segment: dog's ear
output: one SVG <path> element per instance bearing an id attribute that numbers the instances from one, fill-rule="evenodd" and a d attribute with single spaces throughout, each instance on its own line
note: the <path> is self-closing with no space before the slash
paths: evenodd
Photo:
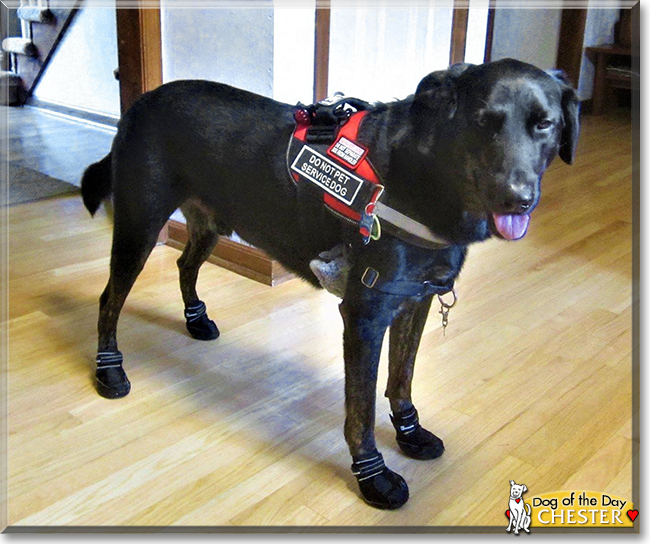
<path id="1" fill-rule="evenodd" d="M 514 480 L 510 480 L 509 482 L 511 486 L 514 485 L 515 485 L 515 484 Z"/>
<path id="2" fill-rule="evenodd" d="M 568 164 L 572 164 L 573 162 L 578 141 L 580 125 L 580 103 L 577 95 L 563 72 L 558 69 L 547 72 L 557 83 L 560 87 L 562 94 L 562 105 L 564 125 L 561 136 L 559 155 L 562 160 Z"/>
<path id="3" fill-rule="evenodd" d="M 455 81 L 458 76 L 471 66 L 470 64 L 456 64 L 446 70 L 433 72 L 423 78 L 420 82 L 415 93 L 412 108 L 412 112 L 416 115 L 420 114 L 425 110 L 441 111 L 444 117 L 451 120 L 454 116 L 457 108 L 457 94 L 455 86 Z"/>
<path id="4" fill-rule="evenodd" d="M 522 494 L 526 492 L 527 492 L 527 487 L 526 485 L 522 485 Z"/>

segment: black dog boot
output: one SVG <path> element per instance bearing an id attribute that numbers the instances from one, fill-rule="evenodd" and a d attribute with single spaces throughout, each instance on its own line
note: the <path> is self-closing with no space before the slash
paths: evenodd
<path id="1" fill-rule="evenodd" d="M 214 321 L 210 320 L 207 315 L 205 302 L 198 301 L 190 306 L 185 308 L 184 313 L 186 320 L 186 326 L 192 337 L 201 340 L 212 340 L 218 338 L 220 333 Z"/>
<path id="2" fill-rule="evenodd" d="M 388 469 L 385 465 L 381 454 L 376 449 L 373 453 L 366 455 L 353 457 L 352 471 L 356 478 L 363 498 L 369 505 L 381 509 L 398 509 L 408 501 L 409 495 L 408 487 L 404 479 L 398 474 Z"/>
<path id="3" fill-rule="evenodd" d="M 406 455 L 412 458 L 423 460 L 435 459 L 441 456 L 444 451 L 444 445 L 442 440 L 422 427 L 419 423 L 418 413 L 414 406 L 411 409 L 404 412 L 389 415 L 396 430 L 396 439 L 399 446 Z"/>
<path id="4" fill-rule="evenodd" d="M 97 365 L 96 372 L 96 389 L 101 396 L 110 399 L 120 398 L 126 396 L 130 391 L 131 385 L 122 367 L 123 357 L 121 352 L 116 351 L 114 352 L 98 352 L 96 360 Z"/>

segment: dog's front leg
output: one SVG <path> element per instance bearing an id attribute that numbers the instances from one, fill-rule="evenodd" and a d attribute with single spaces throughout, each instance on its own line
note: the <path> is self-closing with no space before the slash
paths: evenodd
<path id="1" fill-rule="evenodd" d="M 408 499 L 408 487 L 403 478 L 390 470 L 384 465 L 383 458 L 376 448 L 374 432 L 377 371 L 383 338 L 396 308 L 395 303 L 378 297 L 367 298 L 346 296 L 340 307 L 344 323 L 345 394 L 346 406 L 345 436 L 353 459 L 352 471 L 357 478 L 363 498 L 371 505 L 380 508 L 391 509 L 400 508 Z"/>
<path id="2" fill-rule="evenodd" d="M 412 298 L 404 302 L 398 315 L 390 326 L 389 361 L 389 376 L 387 389 L 385 395 L 389 398 L 392 412 L 391 419 L 396 430 L 396 440 L 402 451 L 410 457 L 417 459 L 433 459 L 442 455 L 444 448 L 443 441 L 422 427 L 419 423 L 418 413 L 412 402 L 411 391 L 415 360 L 423 330 L 429 313 L 433 296 L 422 299 Z"/>

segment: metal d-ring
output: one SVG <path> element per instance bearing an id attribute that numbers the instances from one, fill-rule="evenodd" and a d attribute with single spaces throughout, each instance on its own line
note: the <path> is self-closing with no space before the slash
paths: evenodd
<path id="1" fill-rule="evenodd" d="M 444 308 L 448 310 L 454 307 L 457 302 L 458 298 L 458 297 L 454 287 L 448 292 L 451 292 L 453 296 L 453 301 L 449 304 L 444 301 L 442 297 L 445 295 L 438 295 L 438 299 L 440 303 L 442 308 Z"/>

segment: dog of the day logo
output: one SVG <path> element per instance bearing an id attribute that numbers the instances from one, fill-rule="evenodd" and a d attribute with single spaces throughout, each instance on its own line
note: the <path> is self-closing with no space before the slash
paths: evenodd
<path id="1" fill-rule="evenodd" d="M 528 498 L 528 502 L 524 501 L 523 494 L 528 490 L 524 484 L 518 485 L 511 479 L 508 509 L 505 513 L 509 520 L 507 531 L 516 534 L 523 530 L 529 534 L 532 528 L 547 527 L 561 528 L 574 527 L 582 527 L 633 528 L 639 512 L 630 501 L 607 493 L 591 491 L 562 491 L 541 494 Z"/>
<path id="2" fill-rule="evenodd" d="M 524 501 L 523 494 L 528 490 L 525 484 L 518 485 L 512 480 L 510 480 L 510 494 L 507 513 L 506 514 L 509 519 L 509 523 L 506 531 L 510 533 L 511 529 L 516 536 L 519 532 L 522 528 L 526 533 L 530 533 L 529 528 L 531 524 L 531 506 Z"/>

